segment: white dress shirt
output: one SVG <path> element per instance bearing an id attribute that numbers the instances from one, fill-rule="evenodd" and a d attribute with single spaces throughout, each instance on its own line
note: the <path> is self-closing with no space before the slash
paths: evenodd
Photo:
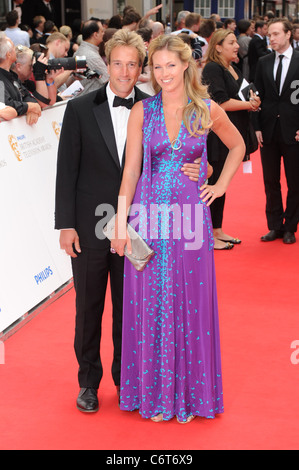
<path id="1" fill-rule="evenodd" d="M 110 83 L 108 83 L 106 90 L 107 94 L 108 102 L 112 120 L 114 131 L 115 138 L 117 147 L 120 164 L 121 166 L 122 162 L 123 154 L 126 142 L 127 134 L 127 125 L 130 113 L 130 110 L 123 106 L 113 107 L 113 103 L 115 95 L 112 91 L 110 87 Z M 134 102 L 135 94 L 134 88 L 131 93 L 125 98 L 127 99 L 132 98 Z"/>
<path id="2" fill-rule="evenodd" d="M 280 85 L 280 94 L 287 74 L 291 59 L 292 58 L 293 50 L 292 46 L 290 45 L 288 49 L 282 54 L 284 56 L 282 62 L 282 71 Z M 274 74 L 274 81 L 276 76 L 277 70 L 279 63 L 279 57 L 281 54 L 276 51 L 275 54 L 276 55 L 275 59 L 273 72 Z"/>

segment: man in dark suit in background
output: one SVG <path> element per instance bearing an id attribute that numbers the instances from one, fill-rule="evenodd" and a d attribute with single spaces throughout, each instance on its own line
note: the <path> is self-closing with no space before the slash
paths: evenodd
<path id="1" fill-rule="evenodd" d="M 102 236 L 102 230 L 96 228 L 105 214 L 101 209 L 116 212 L 119 190 L 123 171 L 127 121 L 132 103 L 148 97 L 135 86 L 141 72 L 145 51 L 143 40 L 137 33 L 126 30 L 119 30 L 106 45 L 106 54 L 110 79 L 108 83 L 99 89 L 69 102 L 65 114 L 61 134 L 58 154 L 56 194 L 55 228 L 61 230 L 60 245 L 71 257 L 76 295 L 76 315 L 75 350 L 79 366 L 78 376 L 80 389 L 76 407 L 82 412 L 94 412 L 98 410 L 98 400 L 97 393 L 103 372 L 100 355 L 101 324 L 104 307 L 108 274 L 110 278 L 113 312 L 113 333 L 114 355 L 112 367 L 112 376 L 119 394 L 121 358 L 122 315 L 123 289 L 123 258 L 110 252 L 110 242 Z M 198 178 L 199 165 L 190 165 L 184 174 L 191 177 L 194 166 Z"/>
<path id="2" fill-rule="evenodd" d="M 293 27 L 293 45 L 294 49 L 298 50 L 299 52 L 299 24 L 294 24 Z"/>
<path id="3" fill-rule="evenodd" d="M 46 20 L 50 20 L 57 24 L 57 17 L 53 1 L 49 0 L 24 0 L 22 7 L 22 23 L 29 24 L 27 25 L 33 26 L 33 18 L 37 16 L 43 16 Z"/>
<path id="4" fill-rule="evenodd" d="M 254 82 L 257 63 L 259 58 L 269 54 L 272 52 L 268 49 L 266 38 L 268 30 L 268 26 L 266 22 L 262 21 L 257 21 L 255 24 L 255 33 L 251 40 L 249 44 L 248 53 L 249 74 L 249 78 L 250 82 Z"/>
<path id="5" fill-rule="evenodd" d="M 265 242 L 281 238 L 285 244 L 291 244 L 296 242 L 295 234 L 299 218 L 299 143 L 296 137 L 299 126 L 299 101 L 297 85 L 299 74 L 299 52 L 294 50 L 291 45 L 292 26 L 287 19 L 278 18 L 270 21 L 269 26 L 270 45 L 274 52 L 259 60 L 255 78 L 255 85 L 260 94 L 261 102 L 261 111 L 254 116 L 257 137 L 261 147 L 261 155 L 266 197 L 266 214 L 269 232 L 260 239 Z M 281 156 L 283 158 L 288 190 L 285 212 L 283 208 L 280 179 L 281 173 Z"/>

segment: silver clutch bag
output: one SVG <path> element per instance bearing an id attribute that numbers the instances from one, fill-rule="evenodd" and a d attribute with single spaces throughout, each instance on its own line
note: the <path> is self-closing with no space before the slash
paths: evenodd
<path id="1" fill-rule="evenodd" d="M 133 228 L 130 224 L 127 224 L 127 228 L 129 236 L 131 240 L 132 252 L 131 254 L 128 253 L 125 245 L 124 253 L 125 255 L 135 268 L 138 271 L 143 271 L 155 252 L 151 249 L 143 239 Z M 104 235 L 110 240 L 115 238 L 115 223 L 116 215 L 114 215 L 104 228 L 103 231 Z"/>

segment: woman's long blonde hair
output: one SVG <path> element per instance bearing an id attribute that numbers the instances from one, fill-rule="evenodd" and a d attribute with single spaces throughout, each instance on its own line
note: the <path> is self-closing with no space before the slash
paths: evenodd
<path id="1" fill-rule="evenodd" d="M 192 56 L 192 51 L 189 45 L 185 43 L 182 39 L 174 35 L 162 35 L 151 41 L 149 48 L 149 53 L 148 57 L 151 70 L 151 77 L 152 83 L 155 93 L 160 92 L 161 88 L 158 84 L 154 76 L 153 69 L 153 56 L 157 51 L 166 50 L 176 53 L 181 61 L 188 64 L 188 68 L 184 71 L 184 83 L 186 96 L 192 101 L 185 106 L 183 113 L 183 121 L 188 131 L 192 136 L 201 135 L 207 131 L 211 126 L 210 112 L 207 103 L 203 100 L 210 98 L 206 86 L 201 85 L 198 73 L 197 66 Z M 195 115 L 194 121 L 192 120 Z"/>

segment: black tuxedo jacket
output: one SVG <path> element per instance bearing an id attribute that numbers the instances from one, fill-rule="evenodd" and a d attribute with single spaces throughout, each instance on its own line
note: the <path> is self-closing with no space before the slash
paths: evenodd
<path id="1" fill-rule="evenodd" d="M 267 55 L 271 53 L 267 47 L 266 39 L 261 39 L 258 35 L 254 35 L 251 40 L 249 44 L 248 53 L 249 75 L 249 79 L 251 82 L 255 82 L 255 77 L 257 62 L 259 58 Z"/>
<path id="2" fill-rule="evenodd" d="M 116 213 L 118 196 L 123 169 L 120 165 L 109 106 L 107 98 L 106 85 L 100 89 L 69 101 L 64 117 L 61 133 L 58 153 L 56 191 L 55 224 L 55 229 L 74 228 L 78 231 L 81 246 L 100 249 L 104 248 L 110 244 L 107 239 L 101 240 L 97 238 L 95 230 L 97 222 L 102 218 L 95 215 L 96 209 L 100 204 L 110 204 Z M 135 102 L 142 100 L 148 96 L 135 87 Z"/>
<path id="3" fill-rule="evenodd" d="M 295 138 L 296 132 L 299 128 L 299 93 L 298 86 L 299 70 L 299 51 L 293 51 L 288 71 L 281 94 L 279 95 L 275 84 L 273 71 L 274 67 L 275 56 L 274 52 L 258 60 L 255 82 L 256 87 L 260 94 L 261 102 L 261 111 L 257 113 L 253 113 L 255 130 L 261 130 L 263 134 L 263 138 L 264 144 L 269 144 L 273 139 L 278 115 L 280 120 L 283 140 L 285 144 L 296 144 Z"/>

